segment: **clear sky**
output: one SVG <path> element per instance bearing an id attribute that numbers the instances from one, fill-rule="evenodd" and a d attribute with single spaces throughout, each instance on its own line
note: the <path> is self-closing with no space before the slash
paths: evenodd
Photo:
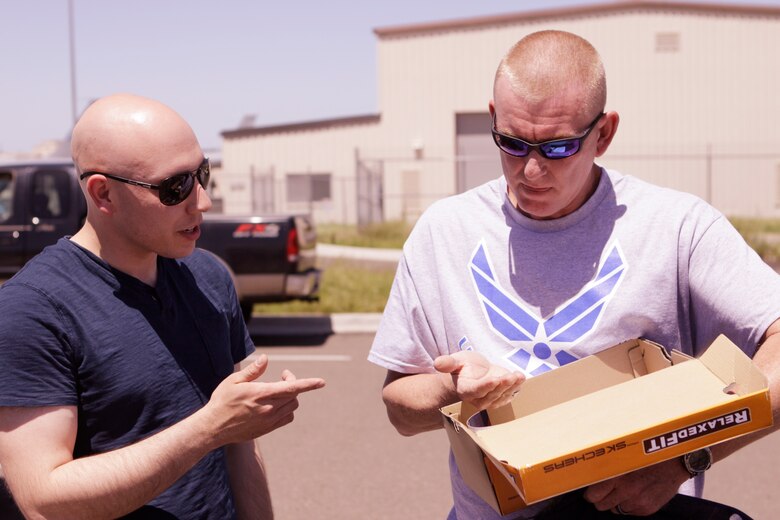
<path id="1" fill-rule="evenodd" d="M 236 128 L 244 115 L 254 114 L 256 126 L 373 113 L 377 111 L 376 78 L 376 43 L 373 28 L 611 1 L 607 0 L 296 0 L 73 0 L 77 108 L 80 112 L 92 99 L 116 92 L 130 92 L 155 98 L 173 107 L 190 122 L 205 149 L 221 146 L 220 131 Z M 66 137 L 72 125 L 71 78 L 68 15 L 68 0 L 0 0 L 0 71 L 0 152 L 28 151 L 44 140 Z M 780 0 L 732 0 L 731 4 L 780 5 Z"/>

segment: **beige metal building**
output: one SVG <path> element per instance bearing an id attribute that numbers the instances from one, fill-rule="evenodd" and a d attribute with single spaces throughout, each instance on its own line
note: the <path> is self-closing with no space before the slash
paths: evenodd
<path id="1" fill-rule="evenodd" d="M 380 220 L 413 219 L 435 199 L 462 191 L 501 175 L 497 149 L 491 141 L 488 108 L 494 72 L 505 51 L 522 36 L 541 29 L 561 29 L 576 33 L 591 41 L 601 54 L 609 77 L 607 110 L 616 110 L 622 118 L 617 136 L 601 164 L 657 183 L 698 194 L 729 215 L 779 217 L 780 207 L 780 7 L 623 0 L 582 6 L 452 21 L 376 29 L 378 62 L 378 114 L 279 126 L 241 128 L 224 132 L 222 193 L 226 212 L 312 211 L 318 222 L 366 223 Z"/>

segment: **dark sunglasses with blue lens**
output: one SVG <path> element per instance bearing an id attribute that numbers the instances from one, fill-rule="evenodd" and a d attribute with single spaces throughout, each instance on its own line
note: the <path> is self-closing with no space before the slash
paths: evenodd
<path id="1" fill-rule="evenodd" d="M 156 185 L 122 177 L 107 173 L 95 171 L 88 171 L 81 174 L 80 179 L 84 179 L 92 175 L 101 175 L 107 178 L 128 184 L 158 191 L 159 197 L 162 204 L 168 206 L 176 205 L 186 200 L 194 187 L 196 179 L 204 189 L 208 188 L 210 176 L 210 167 L 208 158 L 204 158 L 198 168 L 193 171 L 179 173 L 166 178 Z"/>
<path id="2" fill-rule="evenodd" d="M 567 158 L 573 156 L 580 150 L 582 143 L 588 136 L 605 113 L 601 112 L 588 126 L 582 135 L 574 137 L 561 139 L 556 139 L 539 143 L 530 143 L 518 138 L 501 133 L 496 130 L 495 121 L 495 113 L 493 114 L 492 133 L 494 141 L 500 150 L 509 155 L 516 157 L 524 157 L 530 154 L 531 150 L 536 150 L 543 158 L 554 160 Z"/>

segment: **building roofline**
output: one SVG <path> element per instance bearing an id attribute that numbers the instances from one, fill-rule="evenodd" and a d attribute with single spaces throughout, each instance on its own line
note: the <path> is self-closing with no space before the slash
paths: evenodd
<path id="1" fill-rule="evenodd" d="M 311 130 L 319 130 L 328 128 L 377 123 L 380 122 L 381 116 L 378 114 L 368 114 L 366 115 L 360 115 L 326 119 L 276 125 L 234 129 L 221 132 L 222 138 L 231 138 L 273 134 L 278 133 Z"/>
<path id="2" fill-rule="evenodd" d="M 373 28 L 375 35 L 379 38 L 399 36 L 430 32 L 475 28 L 482 26 L 532 21 L 539 19 L 589 15 L 639 9 L 656 9 L 704 13 L 731 14 L 758 16 L 780 16 L 780 7 L 761 5 L 725 4 L 646 0 L 620 0 L 612 2 L 607 2 L 576 6 L 540 9 L 528 11 L 441 21 Z"/>
<path id="3" fill-rule="evenodd" d="M 40 157 L 24 153 L 20 153 L 15 156 L 4 156 L 0 154 L 0 168 L 16 168 L 34 166 L 73 166 L 73 162 L 70 157 L 58 156 L 54 156 Z"/>

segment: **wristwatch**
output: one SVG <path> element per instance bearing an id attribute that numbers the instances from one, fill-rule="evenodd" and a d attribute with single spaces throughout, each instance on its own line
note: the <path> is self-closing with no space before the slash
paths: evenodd
<path id="1" fill-rule="evenodd" d="M 683 455 L 682 462 L 686 470 L 688 471 L 692 478 L 703 473 L 711 467 L 713 460 L 711 450 L 708 448 L 703 448 Z"/>

